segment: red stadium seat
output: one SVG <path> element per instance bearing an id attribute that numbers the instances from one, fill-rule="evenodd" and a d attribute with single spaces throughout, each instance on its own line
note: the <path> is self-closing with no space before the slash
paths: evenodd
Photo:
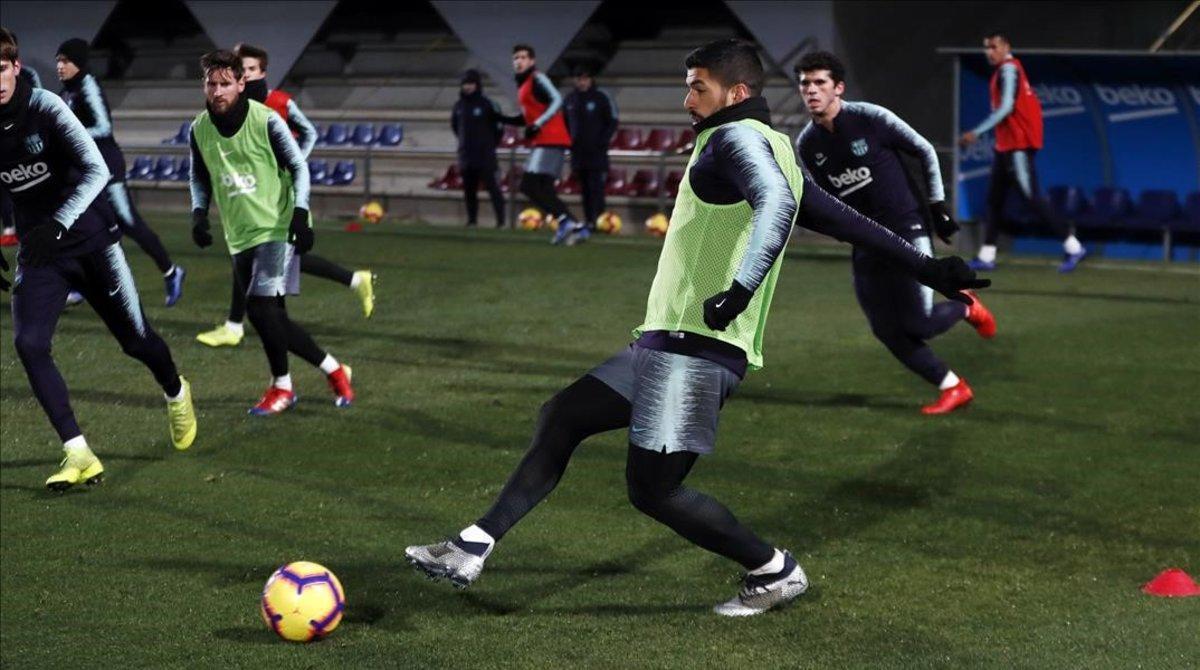
<path id="1" fill-rule="evenodd" d="M 573 169 L 567 178 L 556 185 L 557 192 L 566 195 L 578 195 L 581 191 L 581 185 L 578 179 L 578 176 Z"/>
<path id="2" fill-rule="evenodd" d="M 510 148 L 524 144 L 522 129 L 514 126 L 505 126 L 499 145 L 500 148 Z"/>
<path id="3" fill-rule="evenodd" d="M 614 196 L 626 195 L 626 190 L 628 186 L 627 170 L 623 169 L 619 169 L 611 168 L 608 173 L 605 190 L 607 195 Z"/>
<path id="4" fill-rule="evenodd" d="M 610 149 L 623 150 L 639 150 L 643 148 L 644 140 L 641 130 L 633 128 L 619 128 L 610 145 Z"/>
<path id="5" fill-rule="evenodd" d="M 672 150 L 675 148 L 677 141 L 675 134 L 671 129 L 655 128 L 648 134 L 643 145 L 644 149 L 652 151 L 660 152 Z"/>
<path id="6" fill-rule="evenodd" d="M 503 178 L 500 185 L 503 193 L 508 194 L 512 192 L 516 192 L 519 187 L 520 181 L 523 174 L 523 167 L 518 165 L 513 167 Z"/>
<path id="7" fill-rule="evenodd" d="M 628 194 L 633 196 L 648 197 L 653 197 L 658 195 L 661 187 L 656 170 L 650 169 L 640 169 L 635 174 L 628 188 Z"/>
<path id="8" fill-rule="evenodd" d="M 690 128 L 686 128 L 679 134 L 674 147 L 675 150 L 681 152 L 689 151 L 694 148 L 696 133 Z"/>
<path id="9" fill-rule="evenodd" d="M 442 175 L 428 183 L 428 187 L 440 190 L 445 190 L 458 189 L 462 188 L 462 178 L 457 164 L 451 164 Z"/>
<path id="10" fill-rule="evenodd" d="M 683 172 L 678 170 L 674 170 L 669 172 L 666 178 L 666 194 L 670 197 L 674 198 L 678 195 L 678 191 L 683 178 Z"/>

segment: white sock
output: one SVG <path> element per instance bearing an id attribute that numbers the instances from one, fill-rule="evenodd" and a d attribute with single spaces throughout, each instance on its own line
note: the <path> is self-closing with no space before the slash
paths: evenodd
<path id="1" fill-rule="evenodd" d="M 284 390 L 291 391 L 293 390 L 292 380 L 289 373 L 279 377 L 275 377 L 273 381 L 273 386 Z"/>
<path id="2" fill-rule="evenodd" d="M 760 567 L 750 571 L 749 574 L 754 575 L 762 575 L 778 573 L 784 568 L 785 562 L 785 556 L 779 549 L 775 549 L 772 559 Z"/>
<path id="3" fill-rule="evenodd" d="M 243 324 L 239 322 L 235 322 L 227 320 L 225 323 L 225 327 L 229 330 L 238 334 L 239 335 L 244 335 L 244 328 Z"/>
<path id="4" fill-rule="evenodd" d="M 64 449 L 68 450 L 83 449 L 89 448 L 83 435 L 79 435 L 63 443 Z"/>
<path id="5" fill-rule="evenodd" d="M 960 378 L 952 371 L 948 371 L 946 375 L 939 385 L 939 390 L 945 391 L 959 384 Z"/>
<path id="6" fill-rule="evenodd" d="M 173 397 L 168 395 L 164 392 L 164 397 L 171 402 L 179 401 L 183 399 L 185 395 L 185 389 L 180 378 L 181 384 L 180 389 L 177 395 Z"/>
<path id="7" fill-rule="evenodd" d="M 492 536 L 478 526 L 474 524 L 462 530 L 459 534 L 459 538 L 465 542 L 480 543 L 486 544 L 487 548 L 484 552 L 483 558 L 486 558 L 494 548 L 495 540 Z"/>
<path id="8" fill-rule="evenodd" d="M 360 285 L 362 280 L 362 276 L 357 272 L 352 273 L 352 279 L 350 284 L 350 288 L 355 289 Z"/>
<path id="9" fill-rule="evenodd" d="M 177 266 L 173 264 L 163 275 L 165 277 L 169 277 L 177 271 Z"/>
<path id="10" fill-rule="evenodd" d="M 331 355 L 327 354 L 320 364 L 319 367 L 322 372 L 327 375 L 331 374 L 340 368 L 340 363 L 335 359 Z"/>
<path id="11" fill-rule="evenodd" d="M 1064 252 L 1072 255 L 1080 253 L 1083 248 L 1080 242 L 1074 235 L 1070 235 L 1064 240 L 1063 245 Z"/>
<path id="12" fill-rule="evenodd" d="M 997 249 L 995 245 L 987 245 L 985 244 L 980 247 L 977 257 L 982 261 L 991 263 L 996 261 Z"/>

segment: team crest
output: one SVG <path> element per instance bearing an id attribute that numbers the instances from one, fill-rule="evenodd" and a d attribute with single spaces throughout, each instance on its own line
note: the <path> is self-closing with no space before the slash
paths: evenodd
<path id="1" fill-rule="evenodd" d="M 43 141 L 39 134 L 34 134 L 26 137 L 24 143 L 26 150 L 32 154 L 37 154 L 42 152 L 44 147 Z"/>
<path id="2" fill-rule="evenodd" d="M 850 146 L 852 152 L 855 156 L 862 157 L 868 153 L 868 145 L 865 138 L 860 138 L 853 141 Z"/>
<path id="3" fill-rule="evenodd" d="M 586 108 L 588 112 L 592 112 L 595 111 L 595 106 L 596 108 L 595 102 L 589 100 L 586 104 Z"/>

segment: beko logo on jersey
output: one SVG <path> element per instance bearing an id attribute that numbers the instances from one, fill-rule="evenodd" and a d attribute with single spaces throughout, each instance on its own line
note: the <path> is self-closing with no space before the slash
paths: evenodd
<path id="1" fill-rule="evenodd" d="M 42 182 L 50 177 L 48 164 L 40 161 L 29 165 L 20 165 L 12 169 L 0 172 L 0 180 L 6 185 L 12 186 L 11 192 L 20 192 Z"/>
<path id="2" fill-rule="evenodd" d="M 846 189 L 838 193 L 839 198 L 862 188 L 874 181 L 869 167 L 863 166 L 856 168 L 848 168 L 839 175 L 829 175 L 828 177 L 833 187 L 837 189 Z"/>
<path id="3" fill-rule="evenodd" d="M 256 177 L 252 174 L 223 173 L 221 177 L 222 184 L 227 188 L 232 189 L 231 196 L 253 193 L 256 189 L 257 183 Z"/>

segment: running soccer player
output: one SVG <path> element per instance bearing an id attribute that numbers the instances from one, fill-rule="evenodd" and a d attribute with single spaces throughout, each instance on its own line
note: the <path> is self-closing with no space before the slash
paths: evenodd
<path id="1" fill-rule="evenodd" d="M 843 101 L 845 67 L 832 53 L 818 51 L 806 54 L 795 67 L 799 91 L 813 119 L 801 132 L 795 145 L 801 165 L 812 177 L 813 181 L 862 214 L 883 225 L 931 257 L 932 243 L 899 154 L 908 152 L 921 160 L 935 232 L 947 244 L 958 227 L 945 208 L 943 182 L 934 146 L 888 109 L 866 102 Z M 872 251 L 855 247 L 852 260 L 855 294 L 875 336 L 900 362 L 941 391 L 939 399 L 921 408 L 924 414 L 945 414 L 971 401 L 974 391 L 937 356 L 926 342 L 965 319 L 986 339 L 995 336 L 995 318 L 977 298 L 969 305 L 950 300 L 934 304 L 932 291 Z"/>
<path id="2" fill-rule="evenodd" d="M 405 558 L 432 578 L 446 578 L 463 589 L 478 578 L 496 543 L 557 485 L 578 443 L 592 435 L 628 426 L 626 477 L 630 502 L 638 509 L 700 547 L 741 564 L 747 571 L 740 593 L 714 610 L 725 616 L 752 616 L 791 600 L 807 590 L 807 577 L 793 556 L 757 536 L 718 501 L 683 484 L 700 455 L 713 452 L 720 410 L 748 370 L 763 367 L 763 331 L 787 241 L 794 222 L 880 253 L 943 293 L 970 301 L 960 290 L 985 286 L 959 258 L 935 259 L 804 181 L 787 136 L 772 129 L 767 101 L 761 97 L 764 74 L 754 46 L 735 40 L 718 40 L 694 50 L 686 59 L 688 92 L 684 102 L 698 136 L 676 201 L 642 324 L 634 330 L 635 342 L 566 387 L 542 406 L 531 446 L 486 515 L 442 543 L 406 548 Z"/>
<path id="3" fill-rule="evenodd" d="M 317 141 L 317 130 L 302 112 L 292 97 L 280 89 L 268 90 L 266 78 L 268 55 L 265 50 L 246 44 L 238 44 L 233 51 L 242 59 L 246 83 L 245 94 L 250 98 L 266 105 L 285 119 L 300 148 L 302 156 L 307 159 Z M 337 282 L 348 287 L 359 296 L 365 318 L 372 317 L 375 302 L 373 286 L 375 277 L 371 271 L 366 269 L 353 272 L 324 258 L 310 253 L 300 256 L 300 272 Z M 233 282 L 228 320 L 213 329 L 196 335 L 196 340 L 211 347 L 238 346 L 244 337 L 244 321 L 246 310 L 246 297 L 244 289 L 240 289 L 235 277 Z"/>
<path id="4" fill-rule="evenodd" d="M 563 99 L 548 77 L 537 70 L 534 48 L 526 43 L 513 46 L 512 60 L 522 115 L 515 125 L 525 125 L 524 136 L 533 145 L 520 182 L 520 192 L 536 205 L 554 217 L 557 227 L 551 244 L 573 244 L 585 241 L 591 236 L 588 228 L 573 217 L 555 190 L 555 181 L 560 177 L 567 150 L 572 144 L 563 114 Z"/>
<path id="5" fill-rule="evenodd" d="M 105 95 L 94 77 L 88 70 L 89 50 L 88 41 L 73 37 L 59 46 L 56 57 L 56 69 L 63 86 L 60 95 L 80 120 L 93 138 L 106 162 L 111 178 L 105 189 L 106 196 L 116 212 L 123 232 L 132 238 L 154 262 L 163 275 L 166 291 L 165 305 L 169 308 L 181 298 L 186 271 L 174 264 L 158 236 L 141 217 L 130 198 L 125 182 L 126 172 L 124 155 L 113 137 L 113 127 L 110 108 Z"/>
<path id="6" fill-rule="evenodd" d="M 88 444 L 73 414 L 66 385 L 51 355 L 51 344 L 67 293 L 73 286 L 81 292 L 128 355 L 146 365 L 162 389 L 167 402 L 171 442 L 180 451 L 191 446 L 198 430 L 189 383 L 179 375 L 167 344 L 152 328 L 143 311 L 133 277 L 120 246 L 116 215 L 101 194 L 110 176 L 104 158 L 85 128 L 59 97 L 43 89 L 32 89 L 18 74 L 21 68 L 18 48 L 6 29 L 0 29 L 0 195 L 11 202 L 20 243 L 12 289 L 13 341 L 34 393 L 63 444 L 64 457 L 59 470 L 47 479 L 45 486 L 56 491 L 101 481 L 105 469 Z M 9 282 L 0 275 L 0 290 L 9 290 Z M 0 254 L 0 270 L 9 266 Z"/>
<path id="7" fill-rule="evenodd" d="M 994 271 L 1000 225 L 1004 216 L 1004 205 L 1009 193 L 1013 191 L 1046 223 L 1063 239 L 1064 258 L 1059 267 L 1060 274 L 1073 271 L 1088 253 L 1064 221 L 1059 219 L 1041 198 L 1034 163 L 1035 154 L 1043 145 L 1043 121 L 1040 103 L 1019 60 L 1012 53 L 1012 47 L 1006 36 L 1000 33 L 992 33 L 984 38 L 984 51 L 989 63 L 994 69 L 989 85 L 992 113 L 971 130 L 962 134 L 959 141 L 962 146 L 968 146 L 989 130 L 995 129 L 994 154 L 987 200 L 988 216 L 985 227 L 985 239 L 970 267 L 978 271 Z"/>
<path id="8" fill-rule="evenodd" d="M 198 114 L 190 130 L 193 241 L 202 249 L 212 244 L 208 212 L 210 201 L 215 199 L 221 213 L 225 239 L 234 263 L 236 284 L 247 294 L 247 313 L 261 339 L 273 380 L 260 402 L 248 411 L 256 416 L 276 415 L 293 407 L 297 401 L 288 367 L 289 350 L 320 369 L 327 377 L 338 407 L 349 406 L 354 399 L 350 369 L 319 348 L 308 333 L 288 317 L 284 296 L 299 294 L 299 257 L 313 248 L 314 239 L 308 207 L 310 182 L 307 165 L 283 118 L 264 105 L 241 94 L 245 88 L 242 60 L 229 50 L 217 50 L 201 57 L 207 110 Z"/>

